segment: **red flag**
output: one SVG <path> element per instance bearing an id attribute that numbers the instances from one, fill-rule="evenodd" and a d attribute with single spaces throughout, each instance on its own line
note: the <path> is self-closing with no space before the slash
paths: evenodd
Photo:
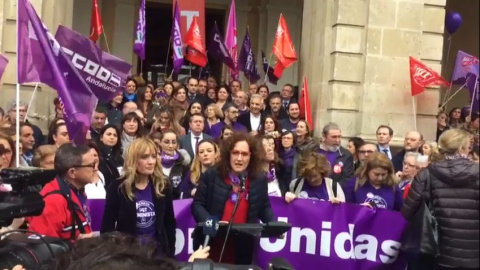
<path id="1" fill-rule="evenodd" d="M 274 75 L 278 78 L 282 77 L 283 70 L 289 67 L 297 60 L 297 56 L 294 47 L 286 22 L 282 14 L 280 14 L 280 18 L 273 47 L 273 52 L 276 56 L 277 60 L 274 71 Z"/>
<path id="2" fill-rule="evenodd" d="M 187 52 L 185 59 L 198 66 L 205 67 L 208 60 L 206 50 L 203 44 L 204 44 L 202 37 L 200 33 L 200 29 L 197 21 L 197 17 L 194 17 L 191 25 L 186 36 L 185 45 L 189 46 Z"/>
<path id="3" fill-rule="evenodd" d="M 313 132 L 313 123 L 311 109 L 310 101 L 307 82 L 306 76 L 304 76 L 304 78 L 302 90 L 300 97 L 299 105 L 300 107 L 300 117 L 306 121 L 307 122 L 308 122 Z"/>
<path id="4" fill-rule="evenodd" d="M 93 41 L 95 43 L 103 32 L 103 25 L 100 13 L 98 9 L 98 5 L 97 0 L 94 0 L 94 2 L 92 8 L 90 34 L 89 39 Z"/>
<path id="5" fill-rule="evenodd" d="M 426 87 L 434 85 L 438 85 L 449 86 L 449 82 L 445 80 L 436 72 L 421 62 L 414 58 L 410 56 L 410 70 L 411 88 L 411 92 L 412 96 L 414 96 L 424 92 Z"/>

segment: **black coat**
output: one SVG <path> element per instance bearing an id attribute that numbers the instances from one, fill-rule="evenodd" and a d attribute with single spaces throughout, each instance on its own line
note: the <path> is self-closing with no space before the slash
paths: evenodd
<path id="1" fill-rule="evenodd" d="M 392 156 L 392 160 L 391 161 L 394 167 L 395 171 L 395 172 L 402 171 L 403 169 L 404 155 L 405 157 L 406 152 L 404 149 Z"/>
<path id="2" fill-rule="evenodd" d="M 221 218 L 223 215 L 225 205 L 230 196 L 232 186 L 227 184 L 218 174 L 216 168 L 211 168 L 204 173 L 199 180 L 199 185 L 191 209 L 196 222 L 205 222 L 209 217 L 214 216 Z M 249 205 L 247 219 L 247 223 L 257 223 L 259 218 L 264 223 L 270 222 L 275 220 L 268 195 L 268 186 L 265 175 L 263 174 L 255 179 L 251 180 L 249 188 L 249 198 L 248 196 Z M 249 235 L 240 234 L 231 236 L 235 238 L 236 264 L 251 264 L 254 249 L 255 239 Z M 203 243 L 203 236 L 201 232 L 194 235 L 194 250 L 201 243 Z"/>
<path id="3" fill-rule="evenodd" d="M 137 218 L 136 207 L 136 201 L 128 199 L 120 185 L 124 179 L 113 181 L 113 183 L 107 189 L 105 209 L 101 229 L 101 233 L 116 231 L 135 236 L 137 228 L 136 227 Z M 156 197 L 154 188 L 152 188 L 152 197 L 154 201 L 156 219 L 157 233 L 159 237 L 163 253 L 167 256 L 173 258 L 175 254 L 176 228 L 176 221 L 173 207 L 172 190 L 169 184 L 163 192 L 164 197 Z M 135 186 L 132 190 L 135 191 Z"/>
<path id="4" fill-rule="evenodd" d="M 431 164 L 428 168 L 429 172 L 424 171 L 417 175 L 412 184 L 401 212 L 408 221 L 412 219 L 425 199 L 429 196 L 426 187 L 426 179 L 430 177 L 434 208 L 439 227 L 439 247 L 440 255 L 438 261 L 440 265 L 456 268 L 478 268 L 480 261 L 479 240 L 480 236 L 479 177 L 479 165 L 465 159 L 456 159 Z"/>
<path id="5" fill-rule="evenodd" d="M 246 127 L 247 131 L 250 132 L 252 131 L 250 117 L 250 112 L 243 114 L 238 117 L 237 123 L 239 123 Z M 262 113 L 260 116 L 260 124 L 257 131 L 259 131 L 262 129 L 262 125 L 261 127 L 264 117 L 264 116 Z"/>
<path id="6" fill-rule="evenodd" d="M 104 175 L 105 183 L 105 188 L 107 189 L 109 185 L 120 177 L 117 167 L 123 167 L 123 163 L 124 161 L 120 151 L 115 151 L 112 147 L 108 147 L 100 143 L 99 148 L 100 153 L 99 154 L 99 164 L 98 168 L 100 172 Z"/>

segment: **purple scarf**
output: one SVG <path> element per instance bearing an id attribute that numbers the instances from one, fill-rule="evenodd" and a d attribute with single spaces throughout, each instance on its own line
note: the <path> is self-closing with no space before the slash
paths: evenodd
<path id="1" fill-rule="evenodd" d="M 179 158 L 180 157 L 178 152 L 176 151 L 175 150 L 175 154 L 172 156 L 165 154 L 162 150 L 161 155 L 161 162 L 163 167 L 166 168 L 170 168 L 176 163 Z"/>
<path id="2" fill-rule="evenodd" d="M 269 171 L 267 173 L 267 181 L 270 182 L 274 181 L 277 177 L 276 176 L 275 164 L 274 163 L 270 163 L 269 167 Z"/>
<path id="3" fill-rule="evenodd" d="M 295 147 L 291 147 L 288 151 L 282 150 L 281 155 L 281 157 L 284 162 L 284 166 L 288 168 L 294 167 L 293 166 L 294 159 L 296 152 L 294 148 Z"/>

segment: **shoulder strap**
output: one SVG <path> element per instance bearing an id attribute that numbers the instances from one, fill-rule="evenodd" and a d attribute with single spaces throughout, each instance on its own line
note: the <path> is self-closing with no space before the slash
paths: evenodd
<path id="1" fill-rule="evenodd" d="M 432 215 L 435 216 L 435 212 L 433 202 L 433 197 L 431 183 L 431 179 L 432 173 L 431 175 L 430 171 L 428 167 L 425 169 L 426 179 L 426 189 L 428 193 L 428 207 Z"/>
<path id="2" fill-rule="evenodd" d="M 297 178 L 295 184 L 294 183 L 294 188 L 293 190 L 295 194 L 297 193 L 297 189 L 301 181 L 305 180 L 304 179 L 302 176 L 301 178 Z"/>
<path id="3" fill-rule="evenodd" d="M 338 197 L 337 196 L 337 181 L 332 178 L 332 189 L 334 198 Z"/>
<path id="4" fill-rule="evenodd" d="M 76 227 L 77 225 L 80 232 L 81 233 L 85 235 L 86 231 L 78 215 L 76 210 L 82 210 L 72 201 L 71 196 L 70 188 L 66 184 L 64 181 L 57 178 L 57 181 L 59 185 L 60 189 L 49 192 L 43 196 L 44 198 L 50 195 L 57 194 L 59 194 L 63 196 L 67 202 L 67 205 L 72 216 L 72 227 L 70 240 L 74 240 L 76 239 L 75 235 Z"/>

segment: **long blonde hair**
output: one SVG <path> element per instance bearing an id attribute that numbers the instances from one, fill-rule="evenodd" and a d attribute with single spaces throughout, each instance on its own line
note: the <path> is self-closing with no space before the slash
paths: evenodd
<path id="1" fill-rule="evenodd" d="M 360 187 L 364 185 L 369 179 L 368 175 L 370 171 L 377 168 L 381 168 L 387 170 L 388 174 L 382 185 L 383 186 L 392 187 L 390 188 L 395 189 L 396 184 L 395 177 L 394 172 L 395 174 L 394 168 L 392 163 L 389 159 L 388 156 L 382 153 L 377 152 L 368 156 L 364 163 L 358 170 L 356 175 L 357 179 L 355 185 L 355 191 Z"/>
<path id="2" fill-rule="evenodd" d="M 135 198 L 133 188 L 139 176 L 137 169 L 138 162 L 142 155 L 146 153 L 155 154 L 157 158 L 153 174 L 151 177 L 157 198 L 165 196 L 162 193 L 166 187 L 168 183 L 168 178 L 163 174 L 161 164 L 160 158 L 159 158 L 156 144 L 151 139 L 147 138 L 137 138 L 132 142 L 126 150 L 124 166 L 125 174 L 125 178 L 120 186 L 123 190 L 128 198 L 133 201 Z"/>
<path id="3" fill-rule="evenodd" d="M 202 165 L 200 161 L 199 153 L 198 148 L 194 159 L 192 163 L 190 171 L 191 171 L 190 178 L 191 183 L 195 184 L 193 185 L 198 185 L 198 183 L 200 176 L 202 172 Z M 215 159 L 215 164 L 219 161 L 220 157 L 220 150 L 218 145 L 212 140 L 206 139 L 207 140 L 202 140 L 198 145 L 199 148 L 201 144 L 205 143 L 209 143 L 213 145 L 215 154 L 217 155 Z"/>

